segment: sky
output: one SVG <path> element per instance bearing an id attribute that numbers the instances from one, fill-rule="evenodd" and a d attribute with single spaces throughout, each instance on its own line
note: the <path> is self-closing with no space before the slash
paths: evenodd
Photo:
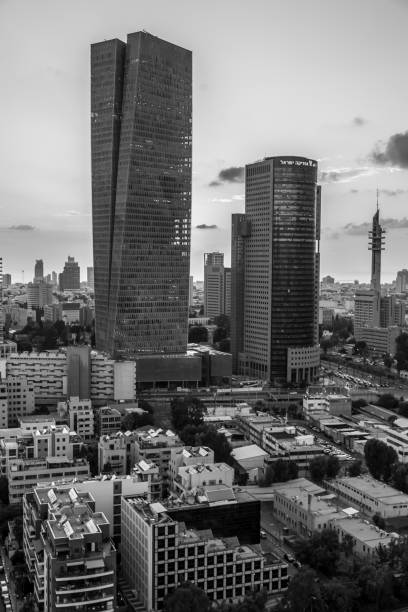
<path id="1" fill-rule="evenodd" d="M 376 208 L 377 187 L 382 225 L 387 229 L 386 250 L 383 255 L 383 282 L 394 280 L 397 270 L 408 266 L 408 81 L 406 74 L 408 54 L 408 0 L 207 0 L 0 0 L 0 169 L 0 251 L 4 272 L 12 273 L 14 282 L 33 278 L 35 259 L 43 258 L 46 273 L 61 270 L 69 254 L 80 262 L 82 279 L 86 279 L 86 267 L 92 263 L 90 153 L 90 44 L 115 37 L 126 41 L 126 34 L 142 29 L 193 51 L 193 172 L 191 272 L 197 280 L 203 278 L 203 252 L 218 250 L 224 252 L 226 265 L 230 262 L 231 213 L 244 212 L 244 187 L 242 172 L 243 165 L 271 155 L 300 155 L 318 160 L 322 193 L 321 277 L 329 273 L 339 280 L 369 280 L 370 270 L 367 230 Z"/>

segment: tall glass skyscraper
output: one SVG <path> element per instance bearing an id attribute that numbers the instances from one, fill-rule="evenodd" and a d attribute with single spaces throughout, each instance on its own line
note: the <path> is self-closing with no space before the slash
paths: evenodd
<path id="1" fill-rule="evenodd" d="M 241 373 L 258 377 L 276 384 L 287 383 L 300 384 L 312 381 L 317 376 L 320 357 L 318 338 L 319 242 L 320 238 L 320 189 L 317 185 L 317 161 L 300 157 L 268 157 L 261 161 L 246 166 L 245 215 L 233 215 L 231 264 L 232 268 L 232 297 L 231 345 L 235 370 Z"/>
<path id="2" fill-rule="evenodd" d="M 143 31 L 127 35 L 127 44 L 116 39 L 91 45 L 92 190 L 96 345 L 99 350 L 127 356 L 157 353 L 168 354 L 185 352 L 187 344 L 191 216 L 192 95 L 192 53 Z"/>

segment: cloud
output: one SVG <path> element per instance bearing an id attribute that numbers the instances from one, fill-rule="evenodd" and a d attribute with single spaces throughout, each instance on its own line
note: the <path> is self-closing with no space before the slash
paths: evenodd
<path id="1" fill-rule="evenodd" d="M 366 222 L 359 224 L 349 223 L 342 227 L 339 234 L 345 234 L 359 236 L 363 235 L 367 235 L 372 226 L 370 222 Z M 408 218 L 404 217 L 402 219 L 388 218 L 380 219 L 380 222 L 383 228 L 388 229 L 404 229 L 408 228 Z"/>
<path id="2" fill-rule="evenodd" d="M 232 196 L 232 199 L 236 201 L 243 201 L 245 200 L 245 196 L 243 195 L 236 195 Z"/>
<path id="3" fill-rule="evenodd" d="M 362 167 L 358 168 L 341 168 L 324 171 L 319 172 L 319 182 L 324 183 L 330 183 L 339 182 L 344 183 L 349 182 L 356 178 L 361 176 L 365 176 L 373 173 L 373 169 L 368 167 Z"/>
<path id="4" fill-rule="evenodd" d="M 393 190 L 389 189 L 380 189 L 379 192 L 381 194 L 392 197 L 398 196 L 403 194 L 407 192 L 407 190 L 401 189 L 397 189 Z"/>
<path id="5" fill-rule="evenodd" d="M 6 228 L 4 228 L 10 230 L 25 231 L 31 231 L 35 229 L 35 227 L 31 225 L 25 224 L 21 224 L 19 225 L 13 225 Z"/>
<path id="6" fill-rule="evenodd" d="M 211 229 L 216 229 L 218 226 L 214 224 L 210 225 L 205 224 L 201 224 L 196 226 L 196 229 L 206 229 L 204 230 Z"/>
<path id="7" fill-rule="evenodd" d="M 244 167 L 230 167 L 224 169 L 219 172 L 217 179 L 209 183 L 209 186 L 213 187 L 215 186 L 219 186 L 226 183 L 243 183 L 245 179 L 245 171 Z"/>
<path id="8" fill-rule="evenodd" d="M 408 130 L 404 133 L 397 133 L 391 136 L 386 143 L 380 142 L 377 143 L 370 155 L 371 160 L 380 165 L 388 165 L 399 168 L 408 168 Z"/>
<path id="9" fill-rule="evenodd" d="M 230 198 L 213 198 L 211 201 L 211 202 L 216 203 L 231 203 L 232 201 L 232 199 Z"/>
<path id="10" fill-rule="evenodd" d="M 360 116 L 357 116 L 353 118 L 352 123 L 353 126 L 360 127 L 366 124 L 367 122 L 368 121 L 364 118 Z"/>
<path id="11" fill-rule="evenodd" d="M 351 189 L 350 192 L 354 194 L 358 193 L 360 191 L 357 189 Z"/>

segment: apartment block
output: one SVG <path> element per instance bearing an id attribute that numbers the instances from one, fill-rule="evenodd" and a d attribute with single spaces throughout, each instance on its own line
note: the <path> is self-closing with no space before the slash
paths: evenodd
<path id="1" fill-rule="evenodd" d="M 202 465 L 214 463 L 214 451 L 208 447 L 192 447 L 191 446 L 182 448 L 176 447 L 171 449 L 169 467 L 170 476 L 172 480 L 177 476 L 180 467 L 202 464 Z"/>
<path id="2" fill-rule="evenodd" d="M 115 434 L 101 436 L 98 443 L 98 466 L 99 472 L 108 472 L 123 475 L 127 473 L 127 439 L 124 433 L 120 431 Z"/>
<path id="3" fill-rule="evenodd" d="M 121 430 L 121 426 L 122 418 L 121 414 L 117 409 L 110 406 L 105 406 L 97 409 L 95 416 L 96 422 L 96 429 L 99 436 L 111 435 Z"/>
<path id="4" fill-rule="evenodd" d="M 83 440 L 88 441 L 94 438 L 95 433 L 94 430 L 94 415 L 91 402 L 90 400 L 79 399 L 78 397 L 70 397 L 66 404 L 68 411 L 70 429 L 76 432 Z"/>
<path id="5" fill-rule="evenodd" d="M 103 512 L 95 512 L 95 500 L 89 492 L 82 492 L 73 488 L 37 488 L 32 492 L 25 496 L 23 507 L 24 547 L 26 562 L 31 574 L 34 578 L 34 593 L 38 607 L 45 612 L 56 612 L 60 610 L 94 610 L 103 611 L 116 609 L 116 549 L 110 537 L 110 524 Z"/>

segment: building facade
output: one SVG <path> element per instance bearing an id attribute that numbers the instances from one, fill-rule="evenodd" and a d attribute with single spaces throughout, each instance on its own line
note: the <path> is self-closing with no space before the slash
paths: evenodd
<path id="1" fill-rule="evenodd" d="M 91 48 L 91 109 L 92 155 L 93 231 L 96 322 L 96 344 L 98 349 L 122 354 L 181 353 L 186 350 L 188 329 L 191 193 L 191 145 L 192 65 L 191 52 L 142 31 L 128 35 L 126 44 L 116 39 L 95 44 Z"/>
<path id="2" fill-rule="evenodd" d="M 67 262 L 65 262 L 63 272 L 59 276 L 59 282 L 60 290 L 63 291 L 76 290 L 80 289 L 80 268 L 74 257 L 68 256 Z"/>
<path id="3" fill-rule="evenodd" d="M 224 303 L 225 299 L 224 274 L 224 254 L 219 252 L 204 253 L 204 315 L 210 318 L 214 318 L 224 314 L 225 307 Z"/>
<path id="4" fill-rule="evenodd" d="M 231 336 L 233 355 L 239 373 L 258 377 L 276 384 L 288 382 L 298 384 L 314 380 L 317 376 L 320 360 L 318 341 L 319 244 L 320 236 L 320 190 L 317 185 L 317 161 L 298 157 L 271 157 L 246 166 L 245 183 L 245 216 L 233 215 L 232 252 L 232 329 Z M 234 309 L 234 294 L 239 298 Z M 233 271 L 238 264 L 240 273 Z"/>

